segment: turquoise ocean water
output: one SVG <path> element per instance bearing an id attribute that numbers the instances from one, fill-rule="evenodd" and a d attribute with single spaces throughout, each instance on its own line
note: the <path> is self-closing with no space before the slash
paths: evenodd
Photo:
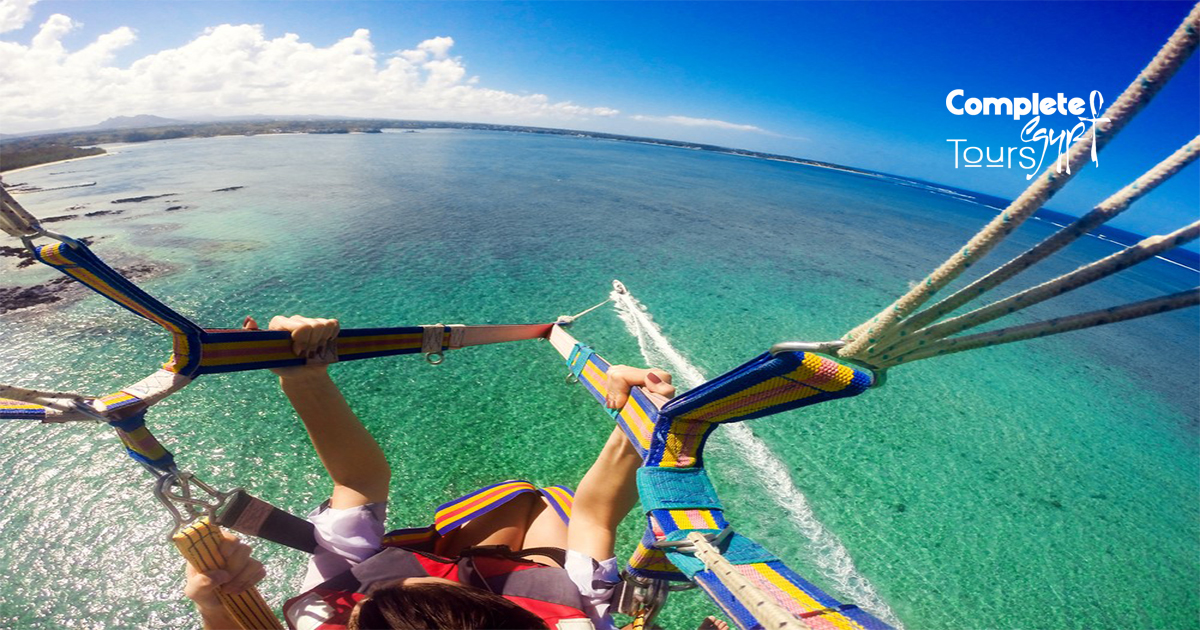
<path id="1" fill-rule="evenodd" d="M 71 235 L 96 237 L 93 249 L 113 265 L 151 264 L 162 272 L 142 286 L 206 327 L 237 326 L 245 315 L 304 314 L 336 316 L 348 327 L 447 323 L 527 323 L 580 311 L 607 297 L 613 277 L 624 281 L 663 333 L 643 348 L 610 306 L 582 318 L 573 332 L 614 362 L 637 364 L 664 357 L 664 343 L 697 370 L 714 377 L 783 340 L 833 340 L 883 307 L 995 214 L 990 208 L 931 191 L 831 170 L 664 147 L 562 137 L 446 131 L 339 136 L 270 136 L 181 140 L 114 147 L 112 156 L 47 166 L 5 177 L 46 188 L 96 180 L 97 186 L 23 195 L 19 199 L 39 216 L 81 215 L 53 226 Z M 755 421 L 736 431 L 719 431 L 709 461 L 732 522 L 823 588 L 908 628 L 1200 628 L 1200 409 L 1200 321 L 1192 308 L 1129 323 L 921 362 L 895 369 L 887 386 L 866 395 Z M 182 562 L 165 540 L 169 519 L 151 495 L 147 476 L 123 455 L 112 432 L 90 425 L 46 426 L 0 424 L 0 628 L 188 627 L 195 619 L 180 595 Z M 437 368 L 413 356 L 360 361 L 332 368 L 353 406 L 386 447 L 395 472 L 389 525 L 424 524 L 431 506 L 488 483 L 517 476 L 545 483 L 578 481 L 609 430 L 605 417 L 580 387 L 563 384 L 564 368 L 548 344 L 533 341 L 455 351 Z M 152 410 L 148 422 L 184 466 L 218 487 L 241 486 L 301 514 L 323 499 L 329 487 L 300 427 L 267 373 L 207 376 Z M 170 342 L 159 329 L 89 294 L 63 303 L 0 315 L 0 383 L 101 394 L 138 380 L 167 358 Z M 1157 259 L 1032 309 L 1023 322 L 1195 287 L 1198 273 Z M 261 589 L 275 606 L 292 594 L 302 572 L 301 553 L 258 545 L 271 574 Z M 1112 244 L 1088 237 L 1012 284 L 1021 288 L 1116 250 Z M 684 629 L 713 609 L 700 595 L 685 592 L 661 619 L 666 627 Z M 988 259 L 1000 260 L 1050 233 L 1054 226 L 1033 220 Z M 3 284 L 34 284 L 54 277 L 48 268 L 17 269 L 1 258 Z M 622 530 L 626 550 L 641 532 L 633 516 Z M 170 194 L 143 203 L 112 205 L 114 198 Z M 119 215 L 84 217 L 97 210 L 123 210 Z"/>

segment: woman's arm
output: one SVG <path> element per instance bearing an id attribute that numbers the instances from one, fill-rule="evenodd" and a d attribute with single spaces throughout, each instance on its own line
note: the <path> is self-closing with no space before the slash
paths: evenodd
<path id="1" fill-rule="evenodd" d="M 596 460 L 579 484 L 575 496 L 567 538 L 567 549 L 586 554 L 592 558 L 602 560 L 613 557 L 617 527 L 637 502 L 636 473 L 643 460 L 618 427 L 613 430 Z M 674 397 L 675 389 L 671 384 L 671 375 L 663 370 L 641 369 L 617 365 L 609 368 L 606 385 L 607 395 L 606 406 L 612 409 L 620 409 L 624 406 L 633 387 L 643 386 L 652 393 L 667 399 Z"/>
<path id="2" fill-rule="evenodd" d="M 304 366 L 271 370 L 279 375 L 281 387 L 304 424 L 318 456 L 334 483 L 330 506 L 335 509 L 345 509 L 387 500 L 391 471 L 381 448 L 353 412 L 329 375 L 325 364 L 310 364 Z M 293 351 L 299 356 L 311 358 L 320 355 L 337 336 L 339 329 L 338 320 L 280 316 L 272 318 L 269 329 L 290 331 L 293 341 Z M 257 325 L 252 318 L 247 318 L 244 328 L 257 330 Z"/>

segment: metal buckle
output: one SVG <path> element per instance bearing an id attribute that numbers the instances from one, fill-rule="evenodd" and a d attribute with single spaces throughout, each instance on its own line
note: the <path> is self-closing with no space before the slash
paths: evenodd
<path id="1" fill-rule="evenodd" d="M 887 383 L 887 369 L 875 367 L 854 359 L 837 356 L 837 351 L 845 346 L 846 342 L 842 340 L 820 342 L 801 342 L 797 341 L 776 343 L 767 351 L 773 356 L 786 352 L 808 352 L 824 354 L 834 357 L 839 361 L 852 364 L 869 372 L 872 377 L 871 388 L 881 387 Z"/>
<path id="2" fill-rule="evenodd" d="M 217 513 L 239 489 L 229 492 L 220 492 L 197 478 L 191 473 L 173 468 L 168 472 L 162 472 L 143 464 L 146 469 L 156 477 L 154 495 L 172 516 L 173 526 L 168 536 L 169 541 L 183 527 L 206 515 L 215 521 Z M 204 495 L 194 496 L 194 489 L 200 490 Z"/>
<path id="3" fill-rule="evenodd" d="M 695 545 L 690 541 L 685 540 L 675 541 L 667 541 L 656 541 L 651 545 L 655 548 L 663 549 L 679 553 L 683 553 L 690 554 L 695 552 Z M 733 533 L 732 526 L 727 526 L 716 534 L 704 534 L 703 538 L 715 546 L 719 545 Z"/>

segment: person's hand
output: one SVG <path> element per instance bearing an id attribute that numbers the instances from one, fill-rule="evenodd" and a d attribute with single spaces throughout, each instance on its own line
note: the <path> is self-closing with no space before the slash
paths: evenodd
<path id="1" fill-rule="evenodd" d="M 217 592 L 233 595 L 243 592 L 253 587 L 265 577 L 265 569 L 261 563 L 251 557 L 251 548 L 229 532 L 221 531 L 225 540 L 221 542 L 220 550 L 226 561 L 226 569 L 202 573 L 188 562 L 186 566 L 186 582 L 183 593 L 196 604 L 202 615 L 209 619 L 222 618 L 225 613 Z"/>
<path id="2" fill-rule="evenodd" d="M 619 410 L 623 408 L 633 387 L 642 386 L 652 393 L 667 399 L 672 398 L 675 394 L 675 387 L 671 384 L 672 378 L 671 374 L 661 369 L 650 369 L 638 368 L 622 365 L 614 365 L 609 368 L 606 381 L 606 407 Z"/>
<path id="3" fill-rule="evenodd" d="M 270 369 L 276 374 L 283 377 L 297 375 L 307 372 L 323 372 L 330 360 L 334 359 L 333 343 L 341 329 L 337 319 L 310 318 L 296 315 L 290 317 L 276 316 L 271 319 L 268 329 L 275 331 L 289 331 L 292 338 L 292 350 L 299 358 L 318 359 L 318 362 L 310 363 L 300 366 Z M 247 316 L 243 322 L 243 330 L 261 330 L 253 317 Z"/>
<path id="4" fill-rule="evenodd" d="M 698 628 L 698 630 L 728 630 L 729 627 L 727 623 L 720 619 L 714 616 L 707 616 L 701 623 Z"/>

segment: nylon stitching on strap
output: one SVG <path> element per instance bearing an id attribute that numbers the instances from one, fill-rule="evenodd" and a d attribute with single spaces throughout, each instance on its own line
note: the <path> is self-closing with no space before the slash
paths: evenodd
<path id="1" fill-rule="evenodd" d="M 674 510 L 685 509 L 722 509 L 722 505 L 704 468 L 672 468 L 644 467 L 637 470 L 637 485 L 643 509 L 647 512 L 662 509 Z"/>
<path id="2" fill-rule="evenodd" d="M 445 328 L 448 328 L 450 333 L 449 348 L 452 349 L 458 349 L 463 347 L 466 333 L 466 325 L 449 325 Z"/>
<path id="3" fill-rule="evenodd" d="M 421 351 L 423 353 L 437 353 L 441 352 L 443 348 L 444 326 L 440 325 L 427 325 L 421 326 L 423 333 Z"/>

